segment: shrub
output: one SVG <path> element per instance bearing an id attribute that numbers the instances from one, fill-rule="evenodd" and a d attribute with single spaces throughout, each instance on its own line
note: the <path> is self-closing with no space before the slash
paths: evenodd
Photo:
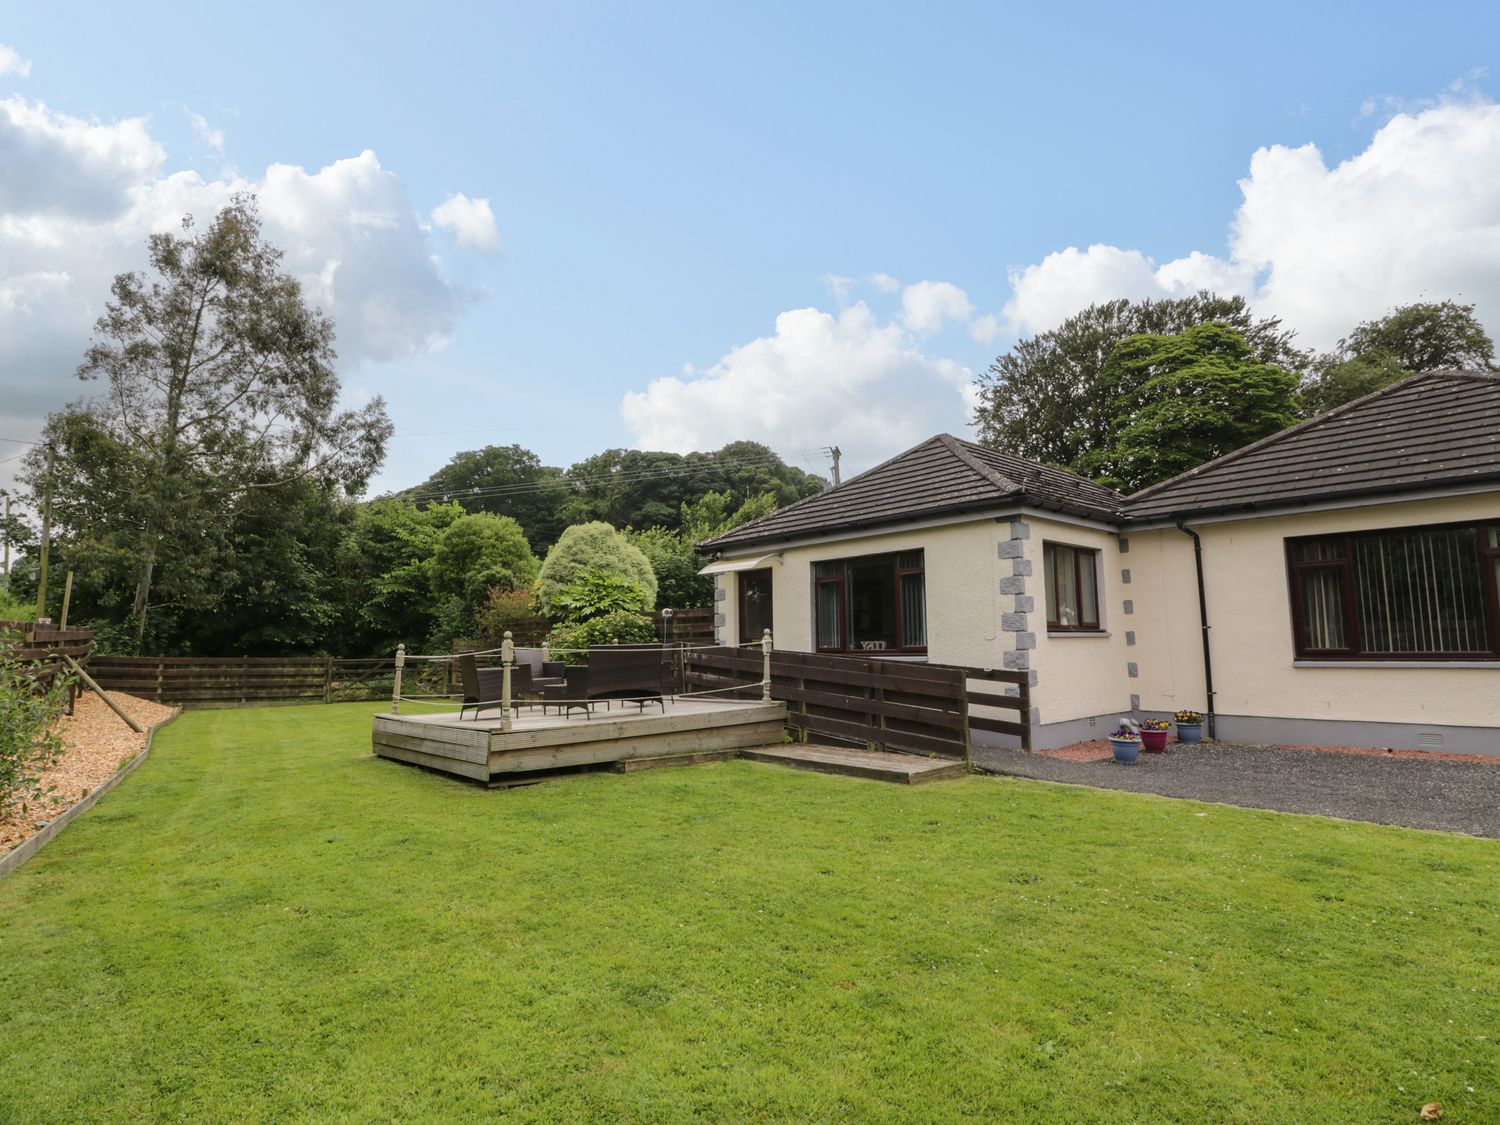
<path id="1" fill-rule="evenodd" d="M 559 658 L 571 664 L 586 663 L 586 650 L 590 645 L 650 643 L 658 639 L 655 627 L 651 619 L 640 614 L 626 611 L 617 611 L 586 621 L 564 625 L 554 630 L 549 639 L 549 644 L 555 649 L 581 651 L 563 651 L 556 654 Z"/>
<path id="2" fill-rule="evenodd" d="M 639 531 L 627 530 L 626 537 L 647 556 L 658 582 L 657 604 L 677 608 L 699 608 L 711 606 L 713 601 L 713 579 L 698 573 L 705 561 L 694 550 L 692 542 L 682 534 L 665 528 L 654 527 Z"/>
<path id="3" fill-rule="evenodd" d="M 483 512 L 460 517 L 441 534 L 430 564 L 433 593 L 440 597 L 458 597 L 475 610 L 481 605 L 491 587 L 516 588 L 529 586 L 537 576 L 538 564 L 520 526 L 514 519 Z"/>
<path id="4" fill-rule="evenodd" d="M 656 605 L 658 583 L 650 562 L 642 551 L 607 523 L 597 521 L 568 527 L 551 549 L 541 567 L 538 585 L 538 600 L 544 613 L 554 613 L 553 601 L 559 591 L 572 585 L 586 571 L 603 571 L 636 582 L 646 593 L 646 602 L 641 608 L 648 610 Z"/>
<path id="5" fill-rule="evenodd" d="M 499 640 L 507 630 L 519 633 L 533 631 L 538 626 L 538 617 L 533 590 L 527 589 L 504 589 L 496 587 L 490 589 L 485 603 L 476 616 L 480 635 L 490 640 Z"/>
<path id="6" fill-rule="evenodd" d="M 648 608 L 648 597 L 644 588 L 636 581 L 602 570 L 593 569 L 583 571 L 570 583 L 558 589 L 552 597 L 552 611 L 567 623 L 574 624 L 621 612 L 639 614 Z"/>
<path id="7" fill-rule="evenodd" d="M 68 682 L 63 676 L 54 677 L 49 689 L 41 690 L 30 673 L 37 666 L 17 659 L 14 646 L 18 636 L 0 634 L 0 817 L 16 810 L 26 813 L 31 803 L 47 796 L 40 782 L 41 772 L 62 753 L 62 742 L 54 726 L 62 708 Z"/>

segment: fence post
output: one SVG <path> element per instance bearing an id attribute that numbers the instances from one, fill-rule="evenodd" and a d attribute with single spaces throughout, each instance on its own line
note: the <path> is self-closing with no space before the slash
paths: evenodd
<path id="1" fill-rule="evenodd" d="M 325 704 L 332 702 L 333 663 L 333 657 L 326 657 L 324 671 L 324 688 L 323 692 Z"/>
<path id="2" fill-rule="evenodd" d="M 396 651 L 391 714 L 399 715 L 399 707 L 402 685 L 402 677 L 406 654 L 404 643 L 399 643 Z"/>
<path id="3" fill-rule="evenodd" d="M 512 671 L 514 661 L 514 645 L 511 631 L 507 630 L 503 633 L 502 647 L 502 716 L 503 730 L 509 731 L 511 727 Z"/>
<path id="4" fill-rule="evenodd" d="M 772 703 L 771 687 L 773 638 L 770 629 L 765 629 L 761 642 L 763 656 L 762 703 Z"/>

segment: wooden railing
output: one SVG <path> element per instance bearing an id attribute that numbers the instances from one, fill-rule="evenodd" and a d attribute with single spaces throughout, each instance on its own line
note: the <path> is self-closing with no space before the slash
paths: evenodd
<path id="1" fill-rule="evenodd" d="M 1024 749 L 1030 750 L 1030 700 L 1027 673 L 776 650 L 771 655 L 771 696 L 788 704 L 788 729 L 801 740 L 817 737 L 864 744 L 877 749 L 899 750 L 962 759 L 968 758 L 972 729 L 1015 735 Z M 688 690 L 740 687 L 723 693 L 730 697 L 759 698 L 764 659 L 758 650 L 721 647 L 685 651 L 685 678 Z M 1003 720 L 972 714 L 972 707 L 999 708 L 1017 712 L 1015 720 Z M 999 683 L 1015 690 L 1016 695 L 974 689 L 975 681 L 986 687 Z"/>

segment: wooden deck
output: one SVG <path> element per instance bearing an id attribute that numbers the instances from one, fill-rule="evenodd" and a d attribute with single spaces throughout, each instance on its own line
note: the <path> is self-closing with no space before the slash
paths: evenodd
<path id="1" fill-rule="evenodd" d="M 461 720 L 455 711 L 375 716 L 372 723 L 372 748 L 376 755 L 491 784 L 514 784 L 561 769 L 588 767 L 633 760 L 696 755 L 780 743 L 786 720 L 785 704 L 698 699 L 669 699 L 663 709 L 616 703 L 609 711 L 599 707 L 587 718 L 580 712 L 543 715 L 539 707 L 525 707 L 507 731 L 498 710 Z"/>

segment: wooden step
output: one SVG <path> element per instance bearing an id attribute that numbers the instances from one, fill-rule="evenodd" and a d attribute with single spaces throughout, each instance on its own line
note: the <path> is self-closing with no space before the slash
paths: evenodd
<path id="1" fill-rule="evenodd" d="M 902 753 L 813 744 L 783 744 L 740 749 L 739 756 L 749 760 L 785 765 L 822 772 L 909 784 L 964 776 L 969 771 L 966 762 L 949 759 L 923 757 Z"/>
<path id="2" fill-rule="evenodd" d="M 613 763 L 612 770 L 617 773 L 628 773 L 657 768 L 686 766 L 727 761 L 737 757 L 737 751 L 733 749 L 725 750 L 626 759 Z"/>

